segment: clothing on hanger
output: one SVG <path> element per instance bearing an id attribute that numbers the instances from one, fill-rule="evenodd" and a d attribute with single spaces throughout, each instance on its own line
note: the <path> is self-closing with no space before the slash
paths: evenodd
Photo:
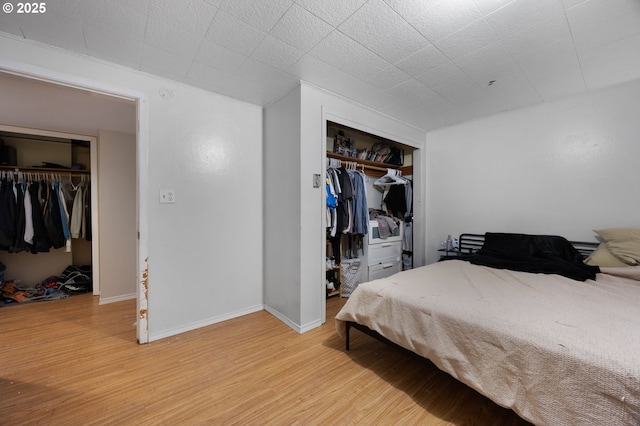
<path id="1" fill-rule="evenodd" d="M 77 186 L 63 180 L 60 174 L 33 172 L 17 172 L 17 173 L 2 171 L 0 175 L 0 249 L 15 253 L 25 251 L 36 253 L 49 251 L 51 247 L 56 248 L 66 247 L 70 250 L 72 237 L 71 222 L 75 221 L 90 228 L 90 218 L 82 218 L 90 216 L 90 194 L 84 190 L 80 197 L 79 209 L 75 213 L 71 209 L 71 202 L 76 200 L 71 195 L 74 188 L 84 187 L 88 183 L 84 180 Z M 90 231 L 82 234 L 90 240 Z"/>

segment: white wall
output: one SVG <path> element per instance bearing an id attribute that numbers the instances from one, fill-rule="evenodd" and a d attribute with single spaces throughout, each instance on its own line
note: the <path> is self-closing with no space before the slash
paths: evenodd
<path id="1" fill-rule="evenodd" d="M 136 136 L 131 134 L 106 131 L 100 131 L 98 141 L 98 172 L 99 215 L 100 293 L 101 303 L 135 297 L 137 288 L 137 226 L 135 181 L 136 183 Z"/>
<path id="2" fill-rule="evenodd" d="M 267 310 L 296 330 L 300 325 L 300 277 L 301 273 L 300 256 L 300 189 L 301 183 L 298 178 L 300 171 L 300 87 L 296 87 L 285 96 L 264 111 L 264 207 L 264 301 Z"/>
<path id="3" fill-rule="evenodd" d="M 3 73 L 0 77 L 0 124 L 2 124 L 84 135 L 98 136 L 98 129 L 130 133 L 136 133 L 136 114 L 135 103 L 130 100 L 116 98 L 37 80 Z M 9 43 L 5 47 L 12 49 L 21 44 Z M 3 50 L 3 57 L 11 57 L 10 51 Z"/>
<path id="4" fill-rule="evenodd" d="M 38 69 L 66 76 L 91 85 L 114 87 L 143 94 L 148 117 L 148 152 L 146 158 L 139 160 L 148 162 L 147 192 L 138 194 L 139 210 L 147 212 L 143 219 L 148 233 L 148 309 L 149 341 L 257 310 L 263 308 L 262 281 L 262 117 L 260 108 L 199 89 L 154 77 L 132 70 L 0 35 L 0 66 Z M 159 204 L 159 189 L 174 189 L 176 194 L 176 204 Z M 162 98 L 160 88 L 170 89 L 174 95 Z"/>
<path id="5" fill-rule="evenodd" d="M 640 226 L 640 168 L 637 163 L 640 158 L 640 119 L 640 80 L 600 91 L 513 111 L 427 133 L 427 225 L 426 244 L 429 262 L 436 261 L 439 244 L 449 234 L 456 235 L 462 232 L 517 232 L 561 235 L 571 240 L 595 241 L 592 229 L 621 226 Z"/>

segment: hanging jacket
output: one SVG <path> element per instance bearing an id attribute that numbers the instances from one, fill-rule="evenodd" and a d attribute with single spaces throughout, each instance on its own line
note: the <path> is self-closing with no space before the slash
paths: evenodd
<path id="1" fill-rule="evenodd" d="M 31 252 L 35 254 L 39 252 L 49 252 L 51 245 L 47 236 L 44 223 L 43 200 L 41 195 L 42 193 L 41 188 L 42 184 L 47 185 L 43 182 L 41 183 L 36 181 L 31 183 L 29 192 L 31 199 L 32 212 L 33 230 L 33 244 L 30 246 Z"/>
<path id="2" fill-rule="evenodd" d="M 11 206 L 13 195 L 12 190 L 10 190 L 10 184 L 7 179 L 2 179 L 0 182 L 0 249 L 5 250 L 9 250 L 10 247 L 15 238 L 14 221 Z"/>
<path id="3" fill-rule="evenodd" d="M 84 198 L 83 221 L 83 230 L 85 237 L 85 241 L 92 241 L 92 233 L 91 210 L 91 187 L 88 183 L 85 188 L 84 194 Z"/>
<path id="4" fill-rule="evenodd" d="M 24 240 L 24 236 L 26 224 L 23 184 L 21 183 L 14 183 L 13 187 L 16 199 L 16 211 L 14 221 L 15 237 L 12 245 L 10 248 L 10 252 L 18 253 L 28 249 L 27 243 Z"/>
<path id="5" fill-rule="evenodd" d="M 53 248 L 60 248 L 64 246 L 66 242 L 63 232 L 62 227 L 59 207 L 58 198 L 51 186 L 45 182 L 41 182 L 41 187 L 43 191 L 43 194 L 46 194 L 46 199 L 44 207 L 44 223 L 46 232 Z"/>

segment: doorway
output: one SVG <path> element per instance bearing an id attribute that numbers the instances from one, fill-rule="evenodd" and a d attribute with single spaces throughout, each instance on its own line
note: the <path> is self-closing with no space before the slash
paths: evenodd
<path id="1" fill-rule="evenodd" d="M 57 73 L 35 75 L 27 69 L 16 69 L 3 69 L 9 72 L 0 72 L 0 84 L 8 99 L 12 99 L 11 105 L 5 104 L 0 107 L 5 123 L 29 128 L 48 129 L 43 132 L 89 135 L 96 140 L 96 163 L 91 166 L 97 166 L 98 139 L 112 139 L 120 135 L 130 134 L 132 147 L 134 167 L 133 177 L 127 184 L 132 193 L 133 205 L 131 213 L 131 226 L 128 232 L 132 239 L 132 255 L 134 265 L 131 278 L 132 285 L 129 293 L 122 296 L 124 298 L 136 298 L 138 302 L 138 312 L 144 312 L 144 315 L 138 315 L 137 328 L 137 341 L 145 344 L 148 340 L 146 317 L 146 293 L 141 301 L 139 287 L 143 280 L 146 288 L 146 265 L 140 259 L 146 259 L 146 221 L 140 221 L 140 187 L 146 184 L 146 161 L 139 161 L 139 156 L 134 154 L 143 150 L 146 143 L 146 126 L 139 126 L 139 122 L 146 123 L 146 113 L 142 95 L 118 88 L 108 87 L 97 83 L 92 85 L 83 80 L 81 84 L 75 84 L 75 76 L 64 76 Z M 100 267 L 99 256 L 94 263 L 94 273 L 98 278 L 100 292 L 104 294 L 105 282 L 99 278 L 109 269 Z M 106 303 L 118 300 L 118 296 L 109 298 L 100 301 Z M 107 164 L 95 169 L 110 169 Z M 96 185 L 101 177 L 97 173 L 95 179 Z M 112 164 L 111 170 L 118 170 L 118 166 Z M 113 268 L 113 273 L 117 273 L 118 268 Z M 99 226 L 97 235 L 99 240 Z"/>

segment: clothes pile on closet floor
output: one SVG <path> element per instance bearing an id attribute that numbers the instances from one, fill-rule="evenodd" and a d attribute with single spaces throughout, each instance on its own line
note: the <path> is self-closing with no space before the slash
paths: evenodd
<path id="1" fill-rule="evenodd" d="M 25 284 L 17 280 L 9 280 L 0 282 L 0 289 L 4 304 L 0 304 L 0 306 L 15 303 L 23 303 L 35 301 L 47 301 L 67 298 L 71 295 L 84 293 L 92 291 L 92 274 L 90 265 L 70 265 L 58 276 L 51 276 L 34 285 Z"/>

